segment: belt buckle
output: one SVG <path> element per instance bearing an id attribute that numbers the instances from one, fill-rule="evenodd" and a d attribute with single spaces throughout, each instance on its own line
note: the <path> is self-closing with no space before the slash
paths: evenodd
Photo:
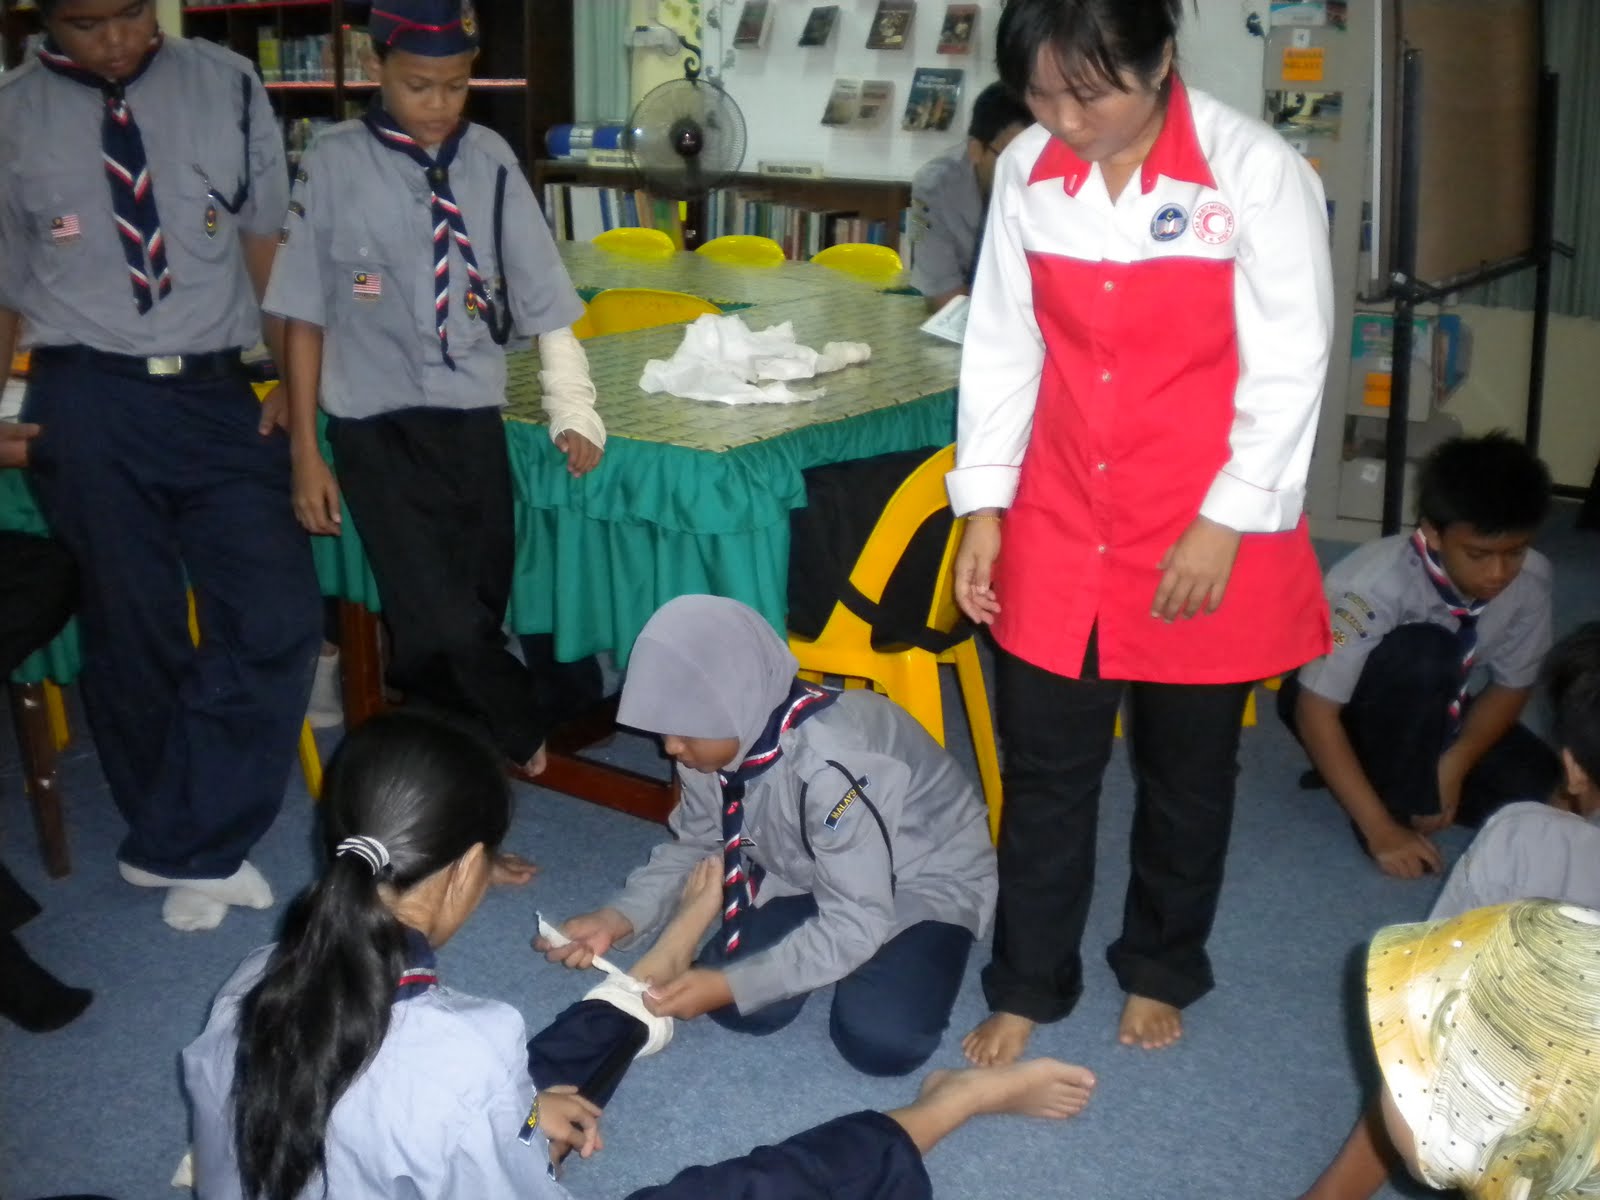
<path id="1" fill-rule="evenodd" d="M 150 357 L 145 360 L 147 374 L 153 377 L 167 377 L 180 376 L 184 369 L 184 358 L 180 355 Z"/>

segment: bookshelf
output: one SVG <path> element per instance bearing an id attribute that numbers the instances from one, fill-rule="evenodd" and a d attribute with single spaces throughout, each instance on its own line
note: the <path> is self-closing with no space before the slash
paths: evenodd
<path id="1" fill-rule="evenodd" d="M 775 178 L 741 171 L 714 193 L 715 202 L 691 201 L 683 232 L 686 249 L 723 232 L 745 232 L 738 228 L 707 228 L 708 218 L 730 218 L 736 202 L 782 206 L 802 212 L 854 217 L 865 225 L 881 221 L 883 243 L 901 251 L 903 216 L 910 203 L 909 182 L 877 179 L 843 178 Z M 604 167 L 571 160 L 547 159 L 535 161 L 532 176 L 535 192 L 544 200 L 546 185 L 566 184 L 631 192 L 646 190 L 641 173 L 626 167 Z M 850 238 L 824 238 L 822 246 Z"/>
<path id="2" fill-rule="evenodd" d="M 319 126 L 361 114 L 377 86 L 363 75 L 360 59 L 370 0 L 226 0 L 208 4 L 192 0 L 182 8 L 182 35 L 219 42 L 255 63 L 281 118 L 293 160 Z M 572 25 L 575 0 L 498 0 L 477 6 L 484 33 L 467 108 L 467 117 L 502 134 L 526 164 L 540 156 L 547 127 L 572 120 Z"/>

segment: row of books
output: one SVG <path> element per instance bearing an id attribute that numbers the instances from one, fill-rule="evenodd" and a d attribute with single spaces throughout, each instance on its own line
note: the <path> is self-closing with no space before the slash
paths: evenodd
<path id="1" fill-rule="evenodd" d="M 263 24 L 257 31 L 257 61 L 264 82 L 328 82 L 334 78 L 333 35 L 326 34 L 281 38 L 275 27 Z M 370 36 L 364 31 L 346 26 L 341 31 L 343 42 L 343 70 L 345 83 L 368 81 L 364 60 L 371 49 Z"/>
<path id="2" fill-rule="evenodd" d="M 713 191 L 706 199 L 705 238 L 744 233 L 777 240 L 791 260 L 806 260 L 827 246 L 848 242 L 892 243 L 891 233 L 904 233 L 907 215 L 903 212 L 894 230 L 887 221 L 851 211 L 823 211 L 779 203 L 757 193 L 728 189 Z M 546 217 L 556 239 L 586 241 L 607 230 L 620 227 L 662 228 L 681 247 L 683 234 L 677 203 L 640 190 L 561 183 L 545 184 L 543 200 Z"/>

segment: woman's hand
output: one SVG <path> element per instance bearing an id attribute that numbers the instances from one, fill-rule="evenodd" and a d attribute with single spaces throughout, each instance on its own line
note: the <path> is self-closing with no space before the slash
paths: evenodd
<path id="1" fill-rule="evenodd" d="M 1001 523 L 998 509 L 984 509 L 968 515 L 954 566 L 955 577 L 954 590 L 956 602 L 966 616 L 977 624 L 991 625 L 1001 609 L 992 585 L 992 571 L 1001 549 Z"/>
<path id="2" fill-rule="evenodd" d="M 571 940 L 559 948 L 549 945 L 543 937 L 534 939 L 533 948 L 545 954 L 549 962 L 563 964 L 574 969 L 589 968 L 597 955 L 604 955 L 614 943 L 633 933 L 633 925 L 623 914 L 612 908 L 608 907 L 572 918 L 561 927 L 561 932 Z"/>
<path id="3" fill-rule="evenodd" d="M 301 525 L 311 534 L 339 535 L 342 518 L 340 494 L 332 473 L 317 448 L 313 446 L 304 452 L 295 452 L 292 458 L 292 492 L 294 512 Z"/>
<path id="4" fill-rule="evenodd" d="M 1180 617 L 1193 617 L 1204 607 L 1206 612 L 1214 612 L 1221 605 L 1240 542 L 1240 532 L 1198 515 L 1158 564 L 1163 574 L 1152 604 L 1151 616 L 1170 622 Z"/>

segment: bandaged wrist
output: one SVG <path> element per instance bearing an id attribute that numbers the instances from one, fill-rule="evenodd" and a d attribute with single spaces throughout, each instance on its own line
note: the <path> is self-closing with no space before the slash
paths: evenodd
<path id="1" fill-rule="evenodd" d="M 548 417 L 552 439 L 567 430 L 579 434 L 598 447 L 604 448 L 606 435 L 604 425 L 595 407 L 595 391 L 589 372 L 587 357 L 580 343 L 570 329 L 560 329 L 537 337 L 542 368 L 540 373 L 543 407 Z"/>

